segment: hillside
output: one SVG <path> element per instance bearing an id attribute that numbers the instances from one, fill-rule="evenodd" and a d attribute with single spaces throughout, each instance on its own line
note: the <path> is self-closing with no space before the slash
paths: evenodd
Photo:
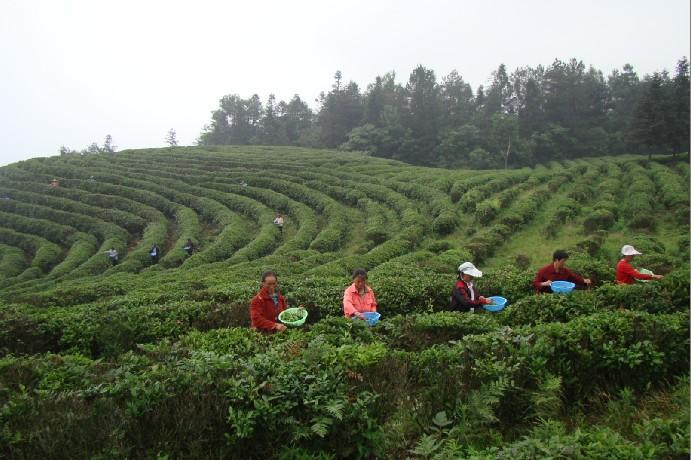
<path id="1" fill-rule="evenodd" d="M 160 149 L 34 159 L 0 168 L 0 393 L 3 452 L 10 458 L 119 457 L 286 458 L 531 458 L 540 444 L 554 456 L 563 448 L 580 449 L 581 456 L 674 458 L 688 454 L 689 234 L 689 162 L 668 157 L 621 156 L 555 162 L 532 169 L 471 171 L 424 168 L 353 153 L 256 146 Z M 269 337 L 248 329 L 248 301 L 257 292 L 261 271 L 274 269 L 290 305 L 309 309 L 307 326 Z M 509 298 L 509 307 L 501 313 L 444 313 L 458 264 L 471 259 L 486 275 L 477 282 L 480 292 Z M 537 268 L 549 262 L 554 249 L 570 251 L 569 267 L 594 280 L 594 287 L 565 296 L 533 296 L 530 283 Z M 383 321 L 373 328 L 341 319 L 341 299 L 353 268 L 367 267 Z M 632 244 L 644 253 L 635 264 L 665 275 L 664 280 L 627 287 L 614 286 L 614 267 L 622 244 Z M 154 242 L 162 249 L 158 263 L 152 264 L 148 253 Z M 272 222 L 277 211 L 286 217 L 283 233 Z M 189 237 L 196 247 L 191 257 L 182 249 Z M 113 247 L 120 255 L 114 266 L 106 252 Z"/>

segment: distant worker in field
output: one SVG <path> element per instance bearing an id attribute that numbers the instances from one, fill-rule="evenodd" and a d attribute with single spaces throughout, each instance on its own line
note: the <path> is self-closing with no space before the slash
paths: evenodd
<path id="1" fill-rule="evenodd" d="M 491 304 L 492 301 L 482 296 L 479 296 L 474 285 L 473 280 L 483 276 L 482 272 L 475 267 L 471 262 L 465 262 L 458 266 L 457 281 L 452 291 L 450 300 L 449 309 L 453 311 L 458 311 L 465 312 L 474 311 L 474 308 Z"/>
<path id="2" fill-rule="evenodd" d="M 59 182 L 55 177 L 51 182 L 50 184 L 51 188 L 58 188 L 59 186 Z"/>
<path id="3" fill-rule="evenodd" d="M 575 283 L 577 285 L 591 285 L 591 280 L 583 277 L 573 272 L 565 267 L 566 262 L 569 256 L 567 252 L 563 250 L 556 250 L 553 254 L 553 261 L 540 269 L 537 273 L 534 279 L 533 284 L 536 293 L 547 293 L 551 292 L 551 285 L 553 281 L 566 281 Z"/>
<path id="4" fill-rule="evenodd" d="M 283 229 L 284 221 L 283 217 L 281 213 L 277 213 L 277 214 L 273 222 L 278 227 L 280 232 L 282 233 Z"/>
<path id="5" fill-rule="evenodd" d="M 108 251 L 104 251 L 107 253 L 112 265 L 116 265 L 118 262 L 119 255 L 117 250 L 116 249 L 111 247 Z"/>
<path id="6" fill-rule="evenodd" d="M 191 239 L 189 238 L 188 237 L 187 241 L 183 247 L 183 249 L 190 257 L 192 254 L 194 249 L 194 245 Z"/>
<path id="7" fill-rule="evenodd" d="M 160 250 L 156 243 L 154 243 L 150 250 L 149 254 L 152 262 L 154 264 L 158 263 L 158 262 L 160 255 Z"/>
<path id="8" fill-rule="evenodd" d="M 642 253 L 638 251 L 631 245 L 624 245 L 621 250 L 622 259 L 617 263 L 616 270 L 616 280 L 617 284 L 634 284 L 635 280 L 658 280 L 663 278 L 663 275 L 647 274 L 639 272 L 631 266 L 631 262 L 636 255 L 642 255 Z"/>
<path id="9" fill-rule="evenodd" d="M 364 320 L 363 313 L 368 312 L 376 312 L 377 305 L 375 296 L 373 291 L 367 283 L 367 271 L 364 269 L 355 269 L 352 275 L 352 284 L 345 290 L 343 298 L 343 306 L 344 316 L 348 318 L 356 317 Z"/>
<path id="10" fill-rule="evenodd" d="M 262 273 L 261 278 L 261 290 L 251 299 L 250 306 L 250 312 L 251 328 L 263 331 L 276 331 L 281 332 L 286 330 L 286 326 L 278 321 L 278 315 L 287 308 L 286 299 L 280 292 L 276 273 L 272 271 L 267 271 Z"/>

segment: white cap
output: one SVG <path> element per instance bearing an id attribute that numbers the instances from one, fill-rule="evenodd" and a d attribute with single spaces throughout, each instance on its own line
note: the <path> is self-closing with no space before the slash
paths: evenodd
<path id="1" fill-rule="evenodd" d="M 482 272 L 475 267 L 471 262 L 465 262 L 458 267 L 458 271 L 462 274 L 467 274 L 474 277 L 482 277 Z"/>
<path id="2" fill-rule="evenodd" d="M 625 256 L 632 255 L 641 255 L 642 253 L 638 251 L 631 245 L 624 245 L 621 250 L 621 254 Z"/>

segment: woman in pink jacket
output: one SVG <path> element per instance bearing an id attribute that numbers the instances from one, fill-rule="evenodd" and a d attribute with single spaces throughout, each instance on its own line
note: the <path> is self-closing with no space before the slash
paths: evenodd
<path id="1" fill-rule="evenodd" d="M 376 300 L 373 290 L 367 284 L 367 271 L 364 269 L 357 269 L 353 271 L 352 280 L 352 284 L 344 291 L 343 302 L 344 316 L 347 318 L 357 317 L 363 319 L 362 313 L 367 312 L 376 312 Z"/>

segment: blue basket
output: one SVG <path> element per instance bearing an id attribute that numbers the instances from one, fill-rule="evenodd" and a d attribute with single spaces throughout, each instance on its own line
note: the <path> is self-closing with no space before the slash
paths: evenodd
<path id="1" fill-rule="evenodd" d="M 500 311 L 504 309 L 507 303 L 507 299 L 503 297 L 499 296 L 491 296 L 487 298 L 492 300 L 493 304 L 483 306 L 485 310 L 492 312 L 496 312 Z"/>
<path id="2" fill-rule="evenodd" d="M 551 288 L 554 293 L 569 293 L 575 288 L 575 284 L 571 282 L 565 281 L 552 281 Z"/>
<path id="3" fill-rule="evenodd" d="M 379 320 L 381 316 L 381 314 L 377 312 L 364 312 L 362 315 L 369 326 L 374 326 Z"/>

